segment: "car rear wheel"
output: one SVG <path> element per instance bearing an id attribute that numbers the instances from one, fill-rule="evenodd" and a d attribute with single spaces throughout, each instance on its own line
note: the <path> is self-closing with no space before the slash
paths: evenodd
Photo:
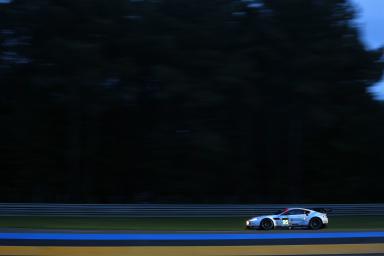
<path id="1" fill-rule="evenodd" d="M 260 224 L 260 228 L 264 230 L 270 230 L 274 228 L 274 224 L 273 224 L 272 220 L 268 219 L 263 219 Z"/>
<path id="2" fill-rule="evenodd" d="M 319 229 L 323 227 L 323 223 L 321 219 L 316 217 L 314 218 L 312 218 L 309 223 L 309 228 L 314 230 Z"/>

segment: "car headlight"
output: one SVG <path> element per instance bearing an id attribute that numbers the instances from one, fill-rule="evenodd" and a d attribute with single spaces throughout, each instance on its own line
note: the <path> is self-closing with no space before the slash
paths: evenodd
<path id="1" fill-rule="evenodd" d="M 250 225 L 250 221 L 248 219 L 246 222 L 247 227 L 248 226 Z"/>

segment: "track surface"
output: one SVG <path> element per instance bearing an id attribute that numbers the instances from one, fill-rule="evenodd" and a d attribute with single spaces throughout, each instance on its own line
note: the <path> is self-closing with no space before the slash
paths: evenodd
<path id="1" fill-rule="evenodd" d="M 116 232 L 110 231 L 103 232 L 99 231 L 43 230 L 3 229 L 0 233 L 0 256 L 10 255 L 29 256 L 35 255 L 48 256 L 83 256 L 87 255 L 104 256 L 122 256 L 126 255 L 133 256 L 172 256 L 181 255 L 186 256 L 199 255 L 203 256 L 214 255 L 224 256 L 255 255 L 355 255 L 367 255 L 371 256 L 384 255 L 384 230 L 372 231 L 329 231 L 323 230 L 319 231 L 301 230 L 264 232 L 266 231 L 220 232 L 168 232 L 120 231 Z"/>
<path id="2" fill-rule="evenodd" d="M 43 230 L 36 231 L 24 230 L 11 231 L 13 230 L 5 230 L 0 233 L 0 245 L 12 245 L 35 246 L 39 245 L 50 246 L 152 246 L 183 246 L 200 245 L 204 246 L 215 245 L 229 246 L 238 245 L 297 245 L 320 244 L 351 244 L 384 243 L 384 231 L 338 231 L 340 232 L 299 230 L 289 231 L 276 231 L 272 232 L 258 231 L 230 232 L 134 232 L 130 231 L 124 232 L 105 232 L 67 231 L 54 232 Z"/>

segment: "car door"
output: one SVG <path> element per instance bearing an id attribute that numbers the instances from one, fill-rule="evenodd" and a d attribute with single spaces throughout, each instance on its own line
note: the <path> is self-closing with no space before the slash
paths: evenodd
<path id="1" fill-rule="evenodd" d="M 304 210 L 298 209 L 293 209 L 288 212 L 287 211 L 287 215 L 290 226 L 300 226 L 304 225 L 307 215 L 306 215 Z"/>

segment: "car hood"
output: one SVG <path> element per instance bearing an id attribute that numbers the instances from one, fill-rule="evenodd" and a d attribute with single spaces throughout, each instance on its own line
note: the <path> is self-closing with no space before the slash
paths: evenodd
<path id="1" fill-rule="evenodd" d="M 259 219 L 268 218 L 273 218 L 277 216 L 278 215 L 264 215 L 260 216 L 257 216 L 250 219 L 250 221 L 261 220 Z"/>

